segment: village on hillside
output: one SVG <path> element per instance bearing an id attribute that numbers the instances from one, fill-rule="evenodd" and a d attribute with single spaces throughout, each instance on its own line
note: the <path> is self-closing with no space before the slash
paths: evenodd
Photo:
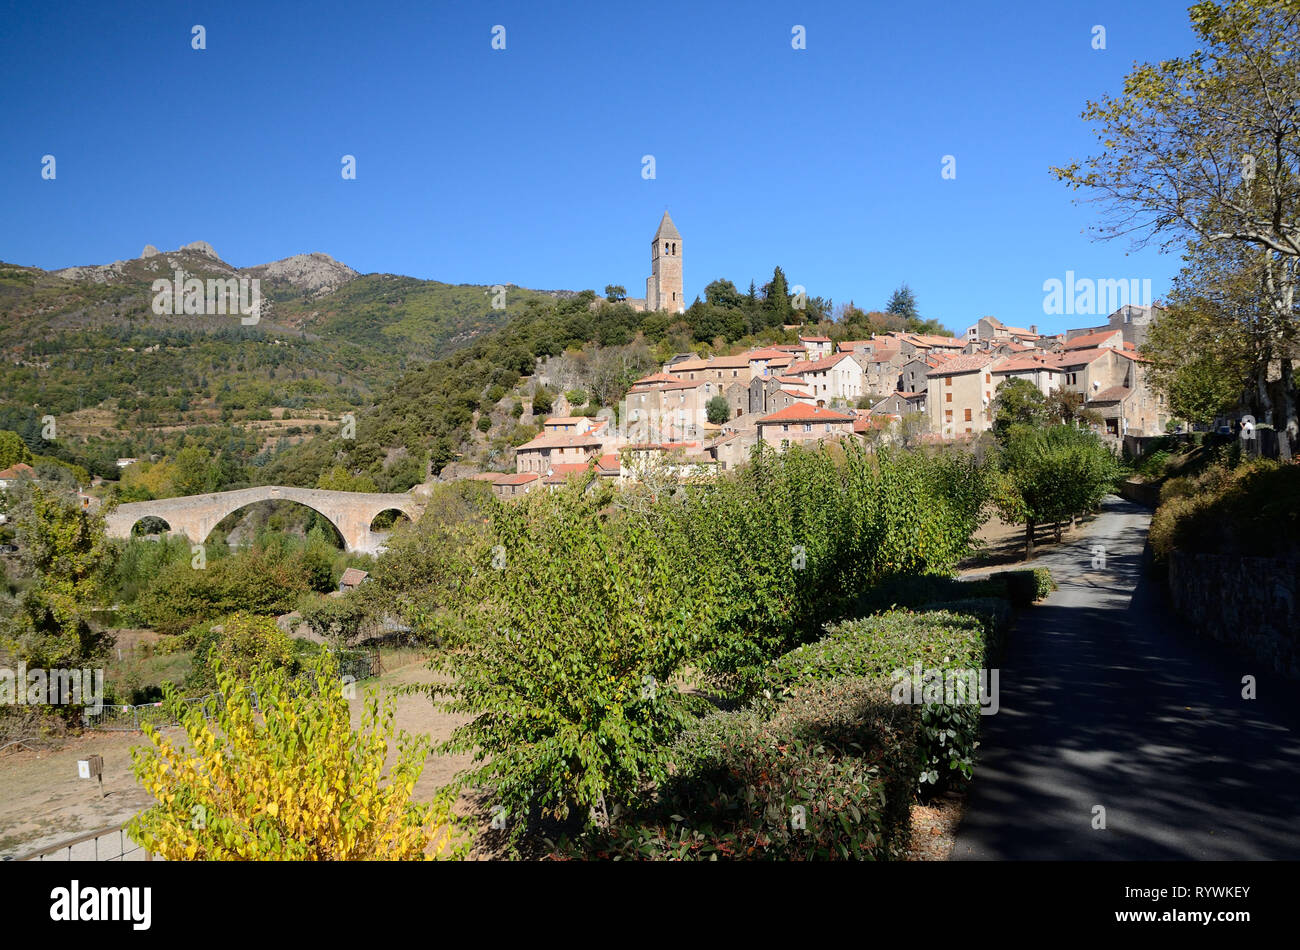
<path id="1" fill-rule="evenodd" d="M 888 443 L 899 438 L 906 421 L 920 441 L 947 442 L 974 439 L 992 426 L 992 406 L 1000 385 L 1012 379 L 1025 380 L 1046 396 L 1058 391 L 1074 394 L 1080 408 L 1094 411 L 1098 434 L 1118 452 L 1126 436 L 1161 436 L 1172 419 L 1165 398 L 1150 386 L 1139 349 L 1161 307 L 1125 305 L 1110 315 L 1105 324 L 1046 335 L 984 316 L 959 337 L 893 331 L 835 345 L 825 336 L 799 336 L 799 345 L 776 345 L 708 358 L 679 353 L 657 372 L 634 381 L 615 413 L 586 416 L 557 415 L 545 419 L 542 433 L 515 448 L 515 473 L 479 473 L 470 478 L 490 482 L 497 497 L 513 498 L 541 486 L 554 488 L 589 470 L 614 483 L 634 482 L 649 464 L 683 478 L 731 469 L 747 460 L 760 441 L 779 451 L 788 445 L 853 437 Z M 725 419 L 721 418 L 717 399 L 726 402 Z"/>

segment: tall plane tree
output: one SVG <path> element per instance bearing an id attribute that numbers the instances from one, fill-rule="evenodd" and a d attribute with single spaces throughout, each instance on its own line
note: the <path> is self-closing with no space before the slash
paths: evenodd
<path id="1" fill-rule="evenodd" d="M 1082 116 L 1093 125 L 1103 150 L 1084 161 L 1053 169 L 1058 178 L 1077 188 L 1087 189 L 1105 208 L 1104 222 L 1096 229 L 1102 238 L 1130 237 L 1139 247 L 1154 241 L 1164 248 L 1185 242 L 1193 267 L 1203 249 L 1217 245 L 1240 245 L 1251 259 L 1261 291 L 1255 338 L 1262 344 L 1252 367 L 1251 407 L 1278 429 L 1282 458 L 1289 460 L 1300 432 L 1292 357 L 1296 350 L 1296 292 L 1300 269 L 1300 6 L 1293 0 L 1226 0 L 1197 3 L 1188 10 L 1200 47 L 1189 56 L 1136 67 L 1126 79 L 1123 96 L 1088 103 Z"/>

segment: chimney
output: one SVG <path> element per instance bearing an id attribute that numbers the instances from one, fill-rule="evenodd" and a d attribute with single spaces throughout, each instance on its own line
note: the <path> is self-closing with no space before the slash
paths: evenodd
<path id="1" fill-rule="evenodd" d="M 1030 328 L 1030 333 L 1037 336 L 1037 325 L 1031 324 Z"/>
<path id="2" fill-rule="evenodd" d="M 825 399 L 817 399 L 816 404 L 817 408 L 825 408 Z"/>

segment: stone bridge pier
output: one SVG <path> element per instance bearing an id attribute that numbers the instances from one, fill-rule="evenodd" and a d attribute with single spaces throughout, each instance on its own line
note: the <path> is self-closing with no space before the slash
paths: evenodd
<path id="1" fill-rule="evenodd" d="M 202 544 L 220 521 L 247 505 L 267 500 L 288 500 L 313 509 L 329 520 L 341 534 L 346 551 L 376 554 L 381 552 L 385 534 L 370 531 L 371 521 L 382 512 L 393 508 L 415 521 L 425 506 L 413 493 L 367 493 L 332 491 L 284 486 L 259 486 L 252 488 L 120 505 L 105 517 L 108 537 L 128 538 L 135 524 L 147 517 L 159 518 L 167 522 L 173 532 L 182 533 L 193 544 Z"/>

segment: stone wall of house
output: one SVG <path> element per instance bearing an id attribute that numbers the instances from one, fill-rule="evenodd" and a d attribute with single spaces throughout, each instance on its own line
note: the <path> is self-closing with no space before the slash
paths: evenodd
<path id="1" fill-rule="evenodd" d="M 1174 609 L 1200 633 L 1234 646 L 1283 675 L 1300 679 L 1300 558 L 1269 558 L 1175 552 L 1171 555 L 1169 565 L 1169 587 Z"/>

